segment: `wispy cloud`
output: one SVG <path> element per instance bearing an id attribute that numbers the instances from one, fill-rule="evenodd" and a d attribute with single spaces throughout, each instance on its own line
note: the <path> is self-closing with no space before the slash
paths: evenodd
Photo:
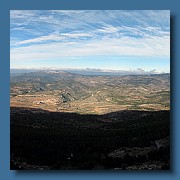
<path id="1" fill-rule="evenodd" d="M 14 44 L 18 46 L 19 45 L 29 44 L 34 43 L 42 43 L 48 41 L 57 41 L 62 40 L 62 37 L 59 36 L 55 34 L 51 34 L 53 35 L 43 36 L 36 38 L 26 40 L 20 41 Z"/>
<path id="2" fill-rule="evenodd" d="M 107 25 L 109 26 L 105 26 L 100 29 L 97 29 L 97 32 L 108 33 L 115 33 L 119 31 L 119 28 L 111 25 Z"/>
<path id="3" fill-rule="evenodd" d="M 103 55 L 111 55 L 128 56 L 126 55 L 133 56 L 169 56 L 169 39 L 160 37 L 137 39 L 136 38 L 122 37 L 121 39 L 111 38 L 106 38 L 99 40 L 90 40 L 87 42 L 81 43 L 66 41 L 68 42 L 56 42 L 37 44 L 32 44 L 28 46 L 24 47 L 20 47 L 11 49 L 11 55 L 12 60 L 23 59 L 28 59 L 39 58 L 44 59 L 55 57 L 57 58 L 82 56 Z M 47 37 L 43 37 L 19 42 L 19 44 L 31 43 L 36 42 L 41 42 L 49 40 L 58 41 L 63 38 L 59 37 L 49 36 Z"/>
<path id="4" fill-rule="evenodd" d="M 74 38 L 87 37 L 91 37 L 91 35 L 87 33 L 63 33 L 59 35 L 64 36 L 65 36 L 69 38 Z"/>
<path id="5" fill-rule="evenodd" d="M 27 11 L 12 10 L 10 14 L 11 20 L 10 33 L 11 31 L 11 62 L 17 62 L 19 63 L 26 60 L 43 60 L 60 59 L 69 57 L 71 59 L 78 59 L 78 57 L 97 56 L 104 56 L 104 58 L 115 55 L 118 56 L 122 56 L 157 57 L 170 57 L 170 16 L 169 11 L 108 11 L 61 11 L 54 10 L 42 11 L 33 10 Z"/>

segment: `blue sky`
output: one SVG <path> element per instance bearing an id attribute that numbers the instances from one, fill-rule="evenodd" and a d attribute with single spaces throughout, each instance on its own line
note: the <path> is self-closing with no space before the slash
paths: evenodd
<path id="1" fill-rule="evenodd" d="M 83 11 L 77 10 L 74 11 L 70 10 L 65 11 L 59 10 L 11 10 L 10 15 L 10 68 L 51 68 L 55 69 L 70 68 L 75 68 L 79 69 L 84 68 L 89 68 L 113 70 L 134 70 L 140 68 L 146 71 L 154 70 L 157 72 L 170 72 L 170 11 L 139 11 L 106 10 L 102 11 L 98 10 L 97 11 L 87 10 Z"/>

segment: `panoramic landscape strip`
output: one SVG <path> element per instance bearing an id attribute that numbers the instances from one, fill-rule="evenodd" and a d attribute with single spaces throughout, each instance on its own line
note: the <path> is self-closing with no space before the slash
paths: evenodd
<path id="1" fill-rule="evenodd" d="M 133 10 L 129 11 L 111 10 L 66 10 L 11 10 L 10 17 L 10 49 L 11 53 L 10 66 L 10 116 L 11 120 L 10 127 L 10 162 L 12 170 L 167 170 L 171 170 L 170 143 L 170 42 L 170 11 L 165 11 Z"/>

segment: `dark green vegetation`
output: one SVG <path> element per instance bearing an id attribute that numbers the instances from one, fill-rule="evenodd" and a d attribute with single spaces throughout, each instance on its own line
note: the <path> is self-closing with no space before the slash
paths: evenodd
<path id="1" fill-rule="evenodd" d="M 170 152 L 169 147 L 170 121 L 170 116 L 169 111 L 156 111 L 152 112 L 146 111 L 122 111 L 101 115 L 82 115 L 74 113 L 69 113 L 51 112 L 35 109 L 11 108 L 11 169 L 116 169 L 169 169 Z"/>

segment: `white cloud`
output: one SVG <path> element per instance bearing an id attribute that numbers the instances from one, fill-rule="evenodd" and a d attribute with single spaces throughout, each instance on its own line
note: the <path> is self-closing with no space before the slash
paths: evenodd
<path id="1" fill-rule="evenodd" d="M 27 60 L 40 59 L 55 58 L 72 57 L 83 56 L 102 55 L 106 56 L 107 55 L 115 55 L 124 56 L 122 55 L 131 56 L 170 56 L 170 47 L 169 38 L 156 37 L 152 38 L 144 38 L 140 39 L 127 37 L 123 37 L 119 39 L 114 38 L 108 39 L 110 38 L 106 38 L 99 40 L 89 40 L 84 43 L 72 42 L 52 42 L 45 44 L 32 44 L 28 46 L 24 47 L 20 47 L 11 49 L 11 61 L 20 60 L 24 60 L 29 59 Z M 51 40 L 52 36 L 47 36 L 49 37 L 44 37 L 38 38 L 23 42 L 21 44 L 44 41 Z M 55 41 L 55 39 L 61 39 L 61 37 L 53 37 Z"/>
<path id="2" fill-rule="evenodd" d="M 147 57 L 145 56 L 158 57 L 163 56 L 170 57 L 170 48 L 169 15 L 169 11 L 92 11 L 35 11 L 37 10 L 29 11 L 18 11 L 14 10 L 10 12 L 11 20 L 11 61 L 18 62 L 28 60 L 39 60 L 37 59 L 47 60 L 65 58 L 75 59 L 79 57 L 92 56 L 114 56 L 112 55 L 121 56 L 136 56 Z M 26 38 L 22 37 L 25 33 Z"/>
<path id="3" fill-rule="evenodd" d="M 114 26 L 105 26 L 100 29 L 97 29 L 97 32 L 108 33 L 114 33 L 119 31 L 119 28 L 118 28 Z"/>
<path id="4" fill-rule="evenodd" d="M 62 33 L 59 35 L 64 36 L 65 36 L 69 38 L 73 38 L 86 37 L 91 37 L 91 35 L 87 33 Z"/>
<path id="5" fill-rule="evenodd" d="M 55 34 L 50 34 L 52 35 L 37 37 L 39 38 L 30 39 L 22 41 L 20 41 L 14 44 L 14 45 L 18 46 L 16 45 L 21 45 L 33 43 L 38 43 L 46 41 L 51 41 L 49 40 L 54 41 L 58 41 L 63 39 L 63 38 Z"/>

